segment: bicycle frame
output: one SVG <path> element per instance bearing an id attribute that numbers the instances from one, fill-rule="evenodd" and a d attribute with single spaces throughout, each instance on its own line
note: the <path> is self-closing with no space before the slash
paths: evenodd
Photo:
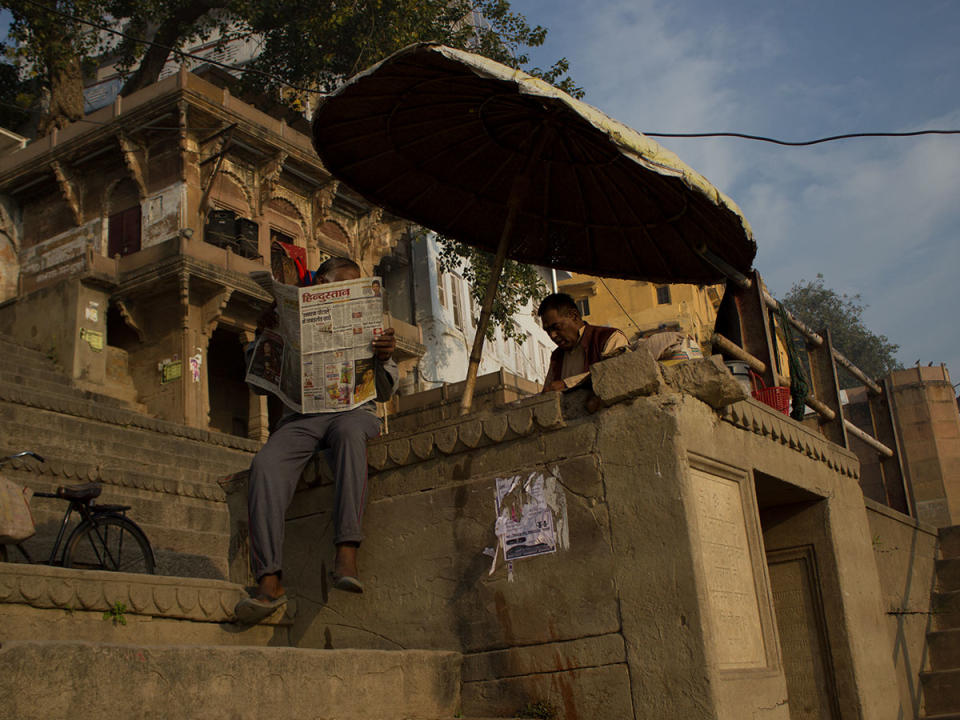
<path id="1" fill-rule="evenodd" d="M 111 514 L 118 514 L 108 510 L 98 512 L 81 502 L 70 499 L 68 508 L 64 515 L 49 557 L 46 564 L 51 565 L 59 564 L 57 556 L 60 552 L 72 514 L 75 510 L 82 516 L 78 528 L 85 522 L 92 521 L 93 516 Z M 54 493 L 36 492 L 33 496 L 65 500 Z M 104 539 L 100 534 L 98 529 L 94 526 L 94 530 L 103 545 L 105 552 L 110 555 Z M 20 549 L 23 553 L 27 551 Z M 62 563 L 62 556 L 59 561 Z M 125 517 L 125 514 L 119 515 Z"/>

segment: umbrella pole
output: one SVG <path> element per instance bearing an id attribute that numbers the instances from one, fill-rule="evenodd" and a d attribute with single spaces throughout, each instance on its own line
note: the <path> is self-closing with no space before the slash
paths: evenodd
<path id="1" fill-rule="evenodd" d="M 512 189 L 506 218 L 483 301 L 471 352 L 467 376 L 461 401 L 460 414 L 465 415 L 470 411 L 487 328 L 490 318 L 498 284 L 505 261 L 509 240 L 522 198 L 525 194 L 526 184 L 517 182 Z"/>
<path id="2" fill-rule="evenodd" d="M 535 162 L 538 160 L 548 138 L 551 124 L 548 119 L 540 126 L 532 144 L 532 151 L 528 156 L 520 173 L 515 177 L 507 203 L 507 213 L 482 305 L 472 349 L 461 403 L 460 414 L 464 415 L 470 412 L 486 331 L 488 326 L 497 289 L 515 221 L 529 188 Z"/>

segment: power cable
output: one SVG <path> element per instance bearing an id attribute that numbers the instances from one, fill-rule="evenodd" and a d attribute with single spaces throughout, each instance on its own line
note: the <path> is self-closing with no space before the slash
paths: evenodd
<path id="1" fill-rule="evenodd" d="M 154 46 L 180 57 L 192 59 L 235 72 L 254 74 L 295 90 L 320 95 L 329 94 L 318 89 L 295 85 L 265 71 L 254 68 L 225 63 L 149 40 L 135 37 L 104 24 L 95 22 L 48 6 L 34 0 L 23 0 L 23 2 L 53 14 L 100 30 L 139 44 Z M 846 139 L 876 137 L 912 137 L 928 135 L 960 135 L 960 129 L 929 129 L 909 132 L 861 132 L 840 134 L 804 141 L 789 141 L 758 135 L 734 132 L 673 133 L 655 132 L 643 132 L 645 136 L 652 137 L 682 139 L 687 138 L 713 138 L 730 137 L 770 143 L 790 147 L 804 147 Z"/>
<path id="2" fill-rule="evenodd" d="M 732 137 L 771 143 L 790 147 L 808 146 L 845 139 L 869 137 L 909 137 L 925 135 L 951 135 L 960 134 L 960 130 L 949 130 L 932 129 L 908 132 L 866 132 L 841 134 L 805 141 L 786 141 L 763 136 L 732 132 L 678 133 L 667 133 L 645 132 L 643 134 L 650 137 L 677 138 L 697 138 Z"/>

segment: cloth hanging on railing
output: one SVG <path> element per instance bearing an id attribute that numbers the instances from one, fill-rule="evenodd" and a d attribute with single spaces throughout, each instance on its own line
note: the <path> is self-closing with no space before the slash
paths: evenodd
<path id="1" fill-rule="evenodd" d="M 791 410 L 790 415 L 794 420 L 802 421 L 806 411 L 806 399 L 809 393 L 809 384 L 803 364 L 797 352 L 793 342 L 791 327 L 783 303 L 778 303 L 780 322 L 784 332 L 788 363 L 791 380 L 790 390 L 791 400 Z"/>

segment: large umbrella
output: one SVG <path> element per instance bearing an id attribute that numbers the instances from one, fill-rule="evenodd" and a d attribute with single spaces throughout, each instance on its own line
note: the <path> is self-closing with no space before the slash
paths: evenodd
<path id="1" fill-rule="evenodd" d="M 355 77 L 319 105 L 313 123 L 315 149 L 329 171 L 373 203 L 442 234 L 495 253 L 491 277 L 481 309 L 461 408 L 465 413 L 470 406 L 484 338 L 505 256 L 523 262 L 597 275 L 660 282 L 714 283 L 731 273 L 749 271 L 756 249 L 748 223 L 734 203 L 695 171 L 652 140 L 540 80 L 477 55 L 434 44 L 419 44 L 403 49 Z"/>

